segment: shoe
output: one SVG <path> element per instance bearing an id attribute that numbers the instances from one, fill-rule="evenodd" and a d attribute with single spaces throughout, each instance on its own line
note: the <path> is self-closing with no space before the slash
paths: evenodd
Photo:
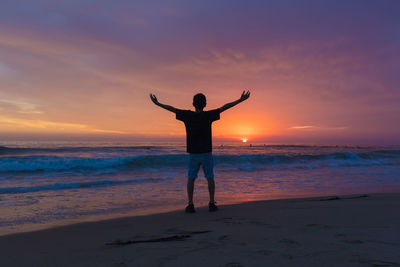
<path id="1" fill-rule="evenodd" d="M 209 212 L 214 212 L 218 210 L 218 208 L 215 204 L 216 202 L 211 203 L 210 201 L 209 206 Z"/>
<path id="2" fill-rule="evenodd" d="M 190 204 L 186 207 L 185 212 L 188 213 L 195 213 L 194 205 L 192 204 Z"/>

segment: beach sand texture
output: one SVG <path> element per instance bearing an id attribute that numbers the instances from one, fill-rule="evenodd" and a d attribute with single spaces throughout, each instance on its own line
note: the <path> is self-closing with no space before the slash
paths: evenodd
<path id="1" fill-rule="evenodd" d="M 198 208 L 196 214 L 186 214 L 181 211 L 145 216 L 134 217 L 79 224 L 34 232 L 10 235 L 0 237 L 1 266 L 400 266 L 400 193 L 380 194 L 300 199 L 279 200 L 252 202 L 234 205 L 222 206 L 218 212 L 209 213 L 206 207 Z"/>

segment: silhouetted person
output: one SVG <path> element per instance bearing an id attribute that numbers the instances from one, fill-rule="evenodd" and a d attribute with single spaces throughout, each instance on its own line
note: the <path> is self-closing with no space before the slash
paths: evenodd
<path id="1" fill-rule="evenodd" d="M 184 122 L 186 130 L 187 151 L 189 154 L 188 179 L 187 187 L 188 201 L 188 205 L 185 210 L 186 212 L 191 213 L 195 212 L 193 200 L 194 183 L 201 165 L 203 169 L 204 174 L 207 179 L 210 199 L 209 206 L 209 211 L 215 211 L 218 209 L 214 202 L 215 186 L 213 168 L 212 145 L 212 139 L 211 126 L 212 122 L 220 119 L 220 113 L 236 105 L 249 98 L 250 92 L 243 91 L 241 97 L 237 100 L 226 104 L 220 108 L 208 111 L 202 111 L 206 105 L 206 99 L 205 95 L 200 93 L 195 95 L 193 98 L 193 106 L 195 107 L 195 111 L 178 109 L 174 107 L 160 103 L 154 94 L 150 94 L 150 97 L 153 103 L 163 108 L 176 114 L 176 119 Z"/>

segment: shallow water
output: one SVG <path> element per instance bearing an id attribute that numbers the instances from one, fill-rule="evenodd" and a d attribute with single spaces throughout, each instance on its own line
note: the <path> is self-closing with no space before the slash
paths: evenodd
<path id="1" fill-rule="evenodd" d="M 73 223 L 132 215 L 140 215 L 185 208 L 186 200 L 186 174 L 187 156 L 183 144 L 107 143 L 94 142 L 90 143 L 67 142 L 59 143 L 25 143 L 0 143 L 0 234 L 34 230 Z M 304 146 L 282 145 L 220 145 L 214 147 L 216 185 L 217 191 L 216 198 L 219 204 L 237 203 L 254 200 L 365 193 L 400 192 L 400 146 Z M 207 183 L 200 170 L 195 189 L 195 205 L 204 205 L 208 203 Z"/>

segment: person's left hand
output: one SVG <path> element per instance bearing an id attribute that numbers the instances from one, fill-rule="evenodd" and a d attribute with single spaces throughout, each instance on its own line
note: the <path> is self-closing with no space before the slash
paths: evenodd
<path id="1" fill-rule="evenodd" d="M 158 104 L 159 103 L 155 95 L 154 94 L 150 94 L 150 97 L 154 104 Z"/>

